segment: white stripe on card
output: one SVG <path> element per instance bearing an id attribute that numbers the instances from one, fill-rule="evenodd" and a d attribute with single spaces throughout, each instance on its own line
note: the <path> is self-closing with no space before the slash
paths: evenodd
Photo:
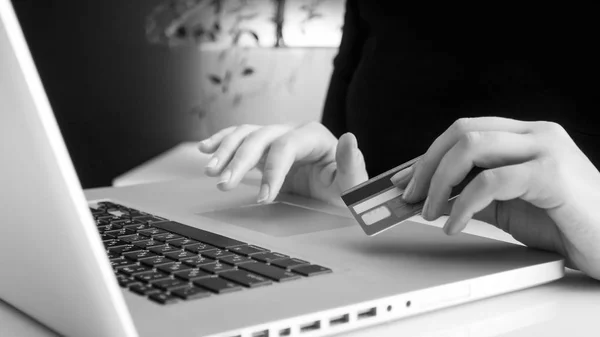
<path id="1" fill-rule="evenodd" d="M 387 206 L 383 205 L 362 215 L 361 217 L 362 219 L 366 225 L 371 225 L 382 220 L 387 218 L 391 216 L 391 212 Z"/>
<path id="2" fill-rule="evenodd" d="M 353 206 L 354 211 L 358 214 L 360 214 L 374 207 L 384 203 L 399 196 L 403 194 L 404 190 L 397 187 L 391 189 L 361 203 Z"/>

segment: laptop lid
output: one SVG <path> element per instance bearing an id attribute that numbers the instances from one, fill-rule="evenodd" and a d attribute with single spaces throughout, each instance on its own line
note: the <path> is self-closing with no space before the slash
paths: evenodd
<path id="1" fill-rule="evenodd" d="M 119 288 L 116 282 L 100 241 L 78 180 L 13 8 L 9 0 L 0 0 L 0 157 L 2 161 L 0 168 L 0 204 L 3 233 L 0 237 L 0 270 L 4 271 L 0 281 L 0 298 L 18 308 L 52 329 L 66 335 L 81 336 L 133 336 L 137 334 Z"/>

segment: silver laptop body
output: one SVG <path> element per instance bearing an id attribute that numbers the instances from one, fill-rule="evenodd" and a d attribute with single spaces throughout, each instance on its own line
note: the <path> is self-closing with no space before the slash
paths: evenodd
<path id="1" fill-rule="evenodd" d="M 256 186 L 248 180 L 234 193 L 221 193 L 203 178 L 121 188 L 107 188 L 82 191 L 35 67 L 9 0 L 0 0 L 0 195 L 2 218 L 0 241 L 0 298 L 57 332 L 71 336 L 206 336 L 318 336 L 346 331 L 476 300 L 556 280 L 563 276 L 563 261 L 558 255 L 465 234 L 447 238 L 440 229 L 409 221 L 377 237 L 366 237 L 346 210 L 285 194 L 273 205 L 255 206 Z M 100 200 L 107 200 L 185 224 L 330 268 L 331 273 L 254 288 L 166 305 L 157 304 L 118 285 L 88 206 Z"/>

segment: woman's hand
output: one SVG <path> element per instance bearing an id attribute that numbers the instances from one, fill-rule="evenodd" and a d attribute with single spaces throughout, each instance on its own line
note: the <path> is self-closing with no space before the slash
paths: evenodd
<path id="1" fill-rule="evenodd" d="M 220 176 L 218 187 L 225 191 L 235 188 L 247 172 L 256 167 L 264 174 L 257 202 L 272 202 L 280 191 L 292 193 L 336 204 L 343 205 L 340 196 L 343 191 L 368 179 L 362 154 L 358 148 L 355 136 L 351 134 L 344 134 L 338 141 L 322 124 L 314 122 L 295 127 L 288 125 L 271 125 L 267 126 L 249 125 L 236 126 L 224 129 L 200 143 L 200 151 L 213 154 L 206 168 L 206 173 L 210 176 Z"/>
<path id="2" fill-rule="evenodd" d="M 525 122 L 503 118 L 485 117 L 459 120 L 434 141 L 426 153 L 415 166 L 413 176 L 407 188 L 405 200 L 412 203 L 427 198 L 421 215 L 427 220 L 433 220 L 441 216 L 448 205 L 448 197 L 452 187 L 460 183 L 474 166 L 486 169 L 475 177 L 465 188 L 453 204 L 450 215 L 443 229 L 449 235 L 461 232 L 472 217 L 488 222 L 511 234 L 514 238 L 528 246 L 558 252 L 566 258 L 568 266 L 575 267 L 595 278 L 600 280 L 600 173 L 576 145 L 560 125 L 548 122 Z"/>

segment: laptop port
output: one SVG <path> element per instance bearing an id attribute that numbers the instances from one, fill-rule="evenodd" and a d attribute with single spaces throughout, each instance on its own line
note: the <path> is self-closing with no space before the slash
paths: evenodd
<path id="1" fill-rule="evenodd" d="M 377 313 L 377 308 L 375 307 L 365 310 L 361 311 L 359 311 L 357 317 L 359 320 L 362 319 L 373 317 L 375 317 Z"/>
<path id="2" fill-rule="evenodd" d="M 291 329 L 289 328 L 284 328 L 286 329 L 281 329 L 279 332 L 279 336 L 281 337 L 290 336 L 291 334 Z"/>
<path id="3" fill-rule="evenodd" d="M 263 331 L 259 331 L 252 333 L 252 337 L 269 337 L 269 331 L 267 330 L 261 330 Z"/>
<path id="4" fill-rule="evenodd" d="M 334 326 L 347 323 L 349 322 L 349 314 L 344 314 L 344 315 L 333 317 L 329 320 L 330 326 Z"/>
<path id="5" fill-rule="evenodd" d="M 315 322 L 308 323 L 300 326 L 300 332 L 303 333 L 313 331 L 320 329 L 320 321 L 313 321 Z"/>

